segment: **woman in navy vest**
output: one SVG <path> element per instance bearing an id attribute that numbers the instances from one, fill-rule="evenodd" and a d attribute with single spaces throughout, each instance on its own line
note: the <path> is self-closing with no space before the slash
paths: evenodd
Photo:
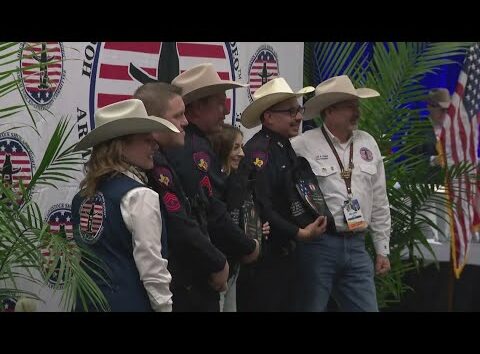
<path id="1" fill-rule="evenodd" d="M 172 295 L 169 289 L 171 278 L 164 255 L 166 241 L 163 232 L 158 193 L 146 187 L 147 181 L 144 171 L 153 168 L 153 155 L 158 147 L 151 133 L 155 131 L 169 130 L 179 133 L 178 129 L 166 120 L 148 115 L 142 102 L 136 99 L 131 99 L 112 104 L 99 109 L 95 114 L 95 128 L 80 141 L 75 148 L 76 152 L 93 147 L 91 156 L 85 167 L 86 176 L 80 185 L 80 191 L 74 198 L 72 204 L 72 217 L 75 241 L 82 248 L 94 255 L 99 266 L 90 264 L 92 268 L 90 274 L 106 297 L 111 311 L 172 311 Z M 92 304 L 80 298 L 77 302 L 76 311 L 96 310 Z"/>

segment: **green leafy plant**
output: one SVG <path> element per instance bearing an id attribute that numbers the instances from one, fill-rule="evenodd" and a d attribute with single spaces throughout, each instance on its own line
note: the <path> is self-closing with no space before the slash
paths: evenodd
<path id="1" fill-rule="evenodd" d="M 67 238 L 65 232 L 56 233 L 51 231 L 49 225 L 45 222 L 39 207 L 35 200 L 35 189 L 39 186 L 58 189 L 58 183 L 72 181 L 72 172 L 76 172 L 83 161 L 81 153 L 73 152 L 73 145 L 67 147 L 67 141 L 74 127 L 68 117 L 62 117 L 48 141 L 43 157 L 28 186 L 24 186 L 22 181 L 18 186 L 2 179 L 0 187 L 0 302 L 5 299 L 23 296 L 39 300 L 38 295 L 17 285 L 19 280 L 32 284 L 44 285 L 53 276 L 57 281 L 52 285 L 55 290 L 63 289 L 61 296 L 61 304 L 64 310 L 71 310 L 77 300 L 86 308 L 86 301 L 92 302 L 98 310 L 108 310 L 108 305 L 105 298 L 99 288 L 87 273 L 87 269 L 100 277 L 92 265 L 99 266 L 99 261 L 91 254 L 77 247 L 73 241 Z M 19 90 L 20 79 L 15 76 L 21 68 L 11 68 L 18 60 L 18 43 L 0 43 L 0 100 Z M 23 102 L 17 104 L 3 105 L 0 111 L 3 127 L 9 126 L 0 132 L 26 127 L 33 130 L 40 138 L 35 116 L 43 118 L 39 113 L 31 109 L 22 97 Z M 32 124 L 23 125 L 15 123 L 15 115 L 27 113 Z M 33 70 L 40 65 L 33 65 L 21 70 Z"/>

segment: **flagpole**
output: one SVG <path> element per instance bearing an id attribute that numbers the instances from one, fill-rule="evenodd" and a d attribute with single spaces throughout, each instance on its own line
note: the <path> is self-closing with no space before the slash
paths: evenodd
<path id="1" fill-rule="evenodd" d="M 447 311 L 450 312 L 454 312 L 454 308 L 455 288 L 455 278 L 453 260 L 451 252 L 450 253 L 449 269 L 448 290 L 448 304 Z"/>

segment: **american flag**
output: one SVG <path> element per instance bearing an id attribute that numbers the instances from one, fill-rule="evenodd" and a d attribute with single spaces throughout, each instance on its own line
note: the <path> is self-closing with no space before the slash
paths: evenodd
<path id="1" fill-rule="evenodd" d="M 21 179 L 25 187 L 29 186 L 32 176 L 32 162 L 29 153 L 25 146 L 15 139 L 8 137 L 0 138 L 0 170 L 3 182 L 11 183 L 11 185 L 15 188 L 19 187 L 19 182 Z"/>
<path id="2" fill-rule="evenodd" d="M 252 96 L 255 93 L 257 89 L 267 82 L 279 76 L 278 63 L 276 58 L 273 52 L 266 48 L 264 48 L 258 53 L 252 63 L 249 73 L 249 94 L 251 99 L 253 100 Z"/>
<path id="3" fill-rule="evenodd" d="M 61 80 L 63 69 L 63 62 L 62 49 L 59 42 L 40 42 L 36 43 L 24 43 L 22 50 L 21 64 L 22 68 L 30 67 L 33 65 L 41 65 L 38 67 L 22 71 L 22 78 L 27 95 L 38 104 L 43 105 L 49 103 L 58 87 Z"/>
<path id="4" fill-rule="evenodd" d="M 479 133 L 478 129 L 479 117 L 480 91 L 480 46 L 477 42 L 468 51 L 445 119 L 440 138 L 445 153 L 447 166 L 452 166 L 462 162 L 466 162 L 476 166 L 478 162 L 477 152 Z M 458 279 L 467 260 L 471 240 L 480 225 L 480 217 L 478 199 L 479 183 L 473 178 L 466 175 L 447 182 L 448 197 L 454 206 L 450 212 L 451 244 L 451 252 L 455 274 Z"/>
<path id="5" fill-rule="evenodd" d="M 90 199 L 82 204 L 80 212 L 80 227 L 81 231 L 88 234 L 93 239 L 96 237 L 97 233 L 102 226 L 103 222 L 103 212 L 104 212 L 102 204 L 95 200 Z"/>
<path id="6" fill-rule="evenodd" d="M 109 104 L 131 98 L 134 92 L 141 84 L 130 75 L 129 68 L 131 63 L 154 79 L 158 74 L 159 60 L 163 42 L 103 42 L 100 48 L 99 61 L 93 95 L 95 102 L 90 102 L 95 106 L 91 106 L 92 110 L 103 107 Z M 180 73 L 196 65 L 208 62 L 212 63 L 222 80 L 232 80 L 231 65 L 225 42 L 176 42 Z M 232 111 L 232 90 L 228 90 L 226 106 Z"/>

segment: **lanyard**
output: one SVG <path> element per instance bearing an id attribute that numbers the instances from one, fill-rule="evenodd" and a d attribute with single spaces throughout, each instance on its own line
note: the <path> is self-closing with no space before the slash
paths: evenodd
<path id="1" fill-rule="evenodd" d="M 349 164 L 348 169 L 345 169 L 336 149 L 333 144 L 325 129 L 323 125 L 321 128 L 323 134 L 336 158 L 340 168 L 341 172 L 341 178 L 344 179 L 348 195 L 352 195 L 351 186 L 352 169 L 354 168 L 353 159 L 353 140 L 350 145 Z"/>

